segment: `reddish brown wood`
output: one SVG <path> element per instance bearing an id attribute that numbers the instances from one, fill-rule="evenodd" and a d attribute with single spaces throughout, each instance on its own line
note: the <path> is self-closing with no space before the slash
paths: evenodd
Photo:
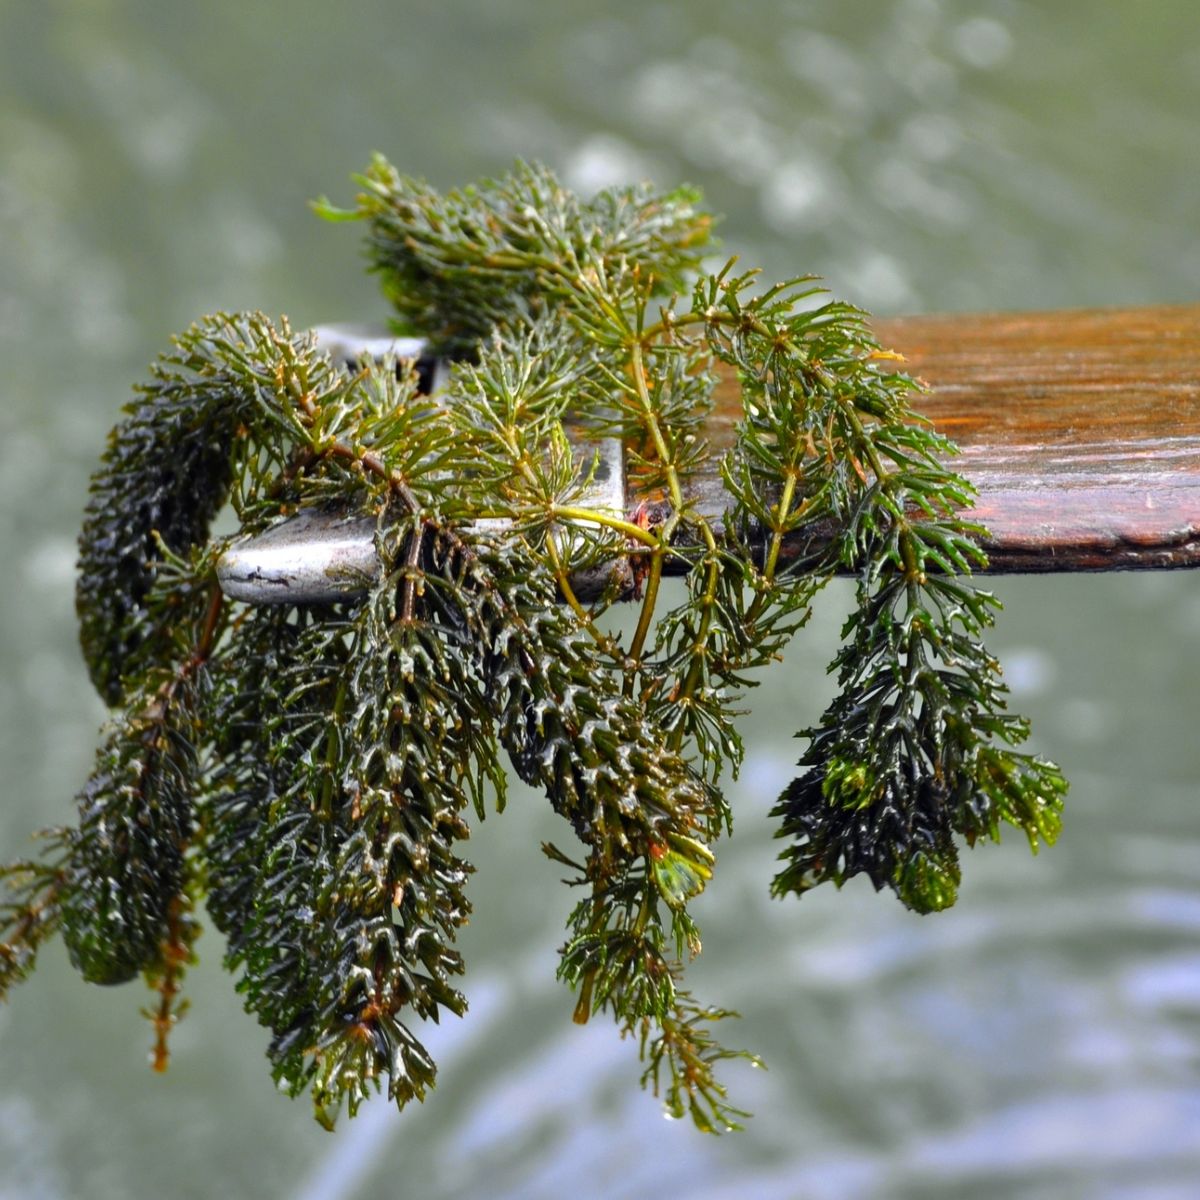
<path id="1" fill-rule="evenodd" d="M 1065 571 L 1200 566 L 1200 306 L 1017 314 L 930 316 L 877 321 L 877 337 L 906 356 L 909 370 L 932 387 L 919 401 L 918 408 L 963 450 L 953 465 L 980 490 L 974 515 L 987 526 L 991 571 Z M 739 401 L 731 379 L 722 388 L 710 432 L 717 444 L 728 442 Z M 708 506 L 720 512 L 719 478 L 696 481 L 701 493 L 712 493 Z"/>

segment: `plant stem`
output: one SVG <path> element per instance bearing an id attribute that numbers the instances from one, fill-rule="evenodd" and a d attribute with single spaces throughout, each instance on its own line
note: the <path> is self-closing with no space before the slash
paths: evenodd
<path id="1" fill-rule="evenodd" d="M 634 340 L 629 347 L 629 367 L 642 410 L 643 424 L 652 441 L 666 475 L 668 489 L 674 512 L 656 535 L 641 612 L 630 650 L 630 658 L 638 667 L 653 620 L 665 557 L 671 540 L 686 505 L 678 474 L 656 415 L 647 384 L 642 340 Z M 630 673 L 625 682 L 625 693 L 632 696 L 634 689 L 634 674 Z M 702 522 L 706 533 L 711 537 L 706 522 Z"/>
<path id="2" fill-rule="evenodd" d="M 318 816 L 326 822 L 333 818 L 333 796 L 335 784 L 334 773 L 341 745 L 341 722 L 349 691 L 350 671 L 339 672 L 338 683 L 326 734 L 325 757 L 325 773 L 322 781 L 318 807 Z"/>
<path id="3" fill-rule="evenodd" d="M 407 626 L 413 622 L 419 564 L 421 549 L 424 538 L 424 527 L 420 526 L 411 533 L 405 566 L 401 618 L 402 623 Z"/>
<path id="4" fill-rule="evenodd" d="M 601 511 L 574 506 L 554 505 L 550 509 L 551 515 L 572 520 L 593 523 L 616 531 L 652 550 L 659 548 L 660 541 L 653 533 L 629 521 Z"/>
<path id="5" fill-rule="evenodd" d="M 794 496 L 797 477 L 794 471 L 789 471 L 776 510 L 776 526 L 773 532 L 770 546 L 765 560 L 763 573 L 768 586 L 773 582 L 783 538 L 783 526 L 789 512 Z"/>
<path id="6" fill-rule="evenodd" d="M 920 584 L 926 581 L 917 561 L 912 534 L 912 524 L 904 513 L 902 504 L 895 503 L 895 487 L 896 473 L 887 471 L 872 441 L 868 438 L 860 417 L 852 401 L 838 395 L 837 400 L 857 438 L 860 450 L 866 459 L 881 489 L 893 500 L 897 527 L 897 534 L 905 567 L 905 575 L 910 584 Z"/>
<path id="7" fill-rule="evenodd" d="M 653 552 L 638 622 L 630 647 L 628 656 L 636 671 L 640 669 L 641 657 L 652 621 L 662 575 L 664 554 L 661 547 Z M 634 674 L 632 671 L 625 679 L 625 695 L 632 695 L 634 690 Z"/>
<path id="8" fill-rule="evenodd" d="M 643 412 L 644 425 L 653 442 L 666 476 L 670 498 L 677 514 L 683 512 L 685 503 L 679 476 L 661 429 L 648 390 L 643 354 L 643 343 L 635 340 L 630 347 L 630 368 Z"/>
<path id="9" fill-rule="evenodd" d="M 559 589 L 580 623 L 603 651 L 618 661 L 622 661 L 624 657 L 617 642 L 609 635 L 604 634 L 596 625 L 593 616 L 580 602 L 571 584 L 569 576 L 551 530 L 547 537 L 547 550 Z"/>
<path id="10" fill-rule="evenodd" d="M 168 906 L 167 933 L 162 946 L 163 968 L 155 986 L 160 998 L 157 1010 L 150 1015 L 155 1034 L 155 1040 L 152 1056 L 152 1070 L 163 1074 L 169 1066 L 170 1056 L 168 1041 L 170 1032 L 180 1018 L 182 1010 L 175 1005 L 180 991 L 180 979 L 190 956 L 189 948 L 183 938 L 182 922 L 183 896 L 175 895 Z"/>

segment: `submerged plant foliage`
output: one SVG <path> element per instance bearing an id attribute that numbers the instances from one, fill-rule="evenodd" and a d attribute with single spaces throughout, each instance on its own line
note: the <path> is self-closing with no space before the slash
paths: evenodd
<path id="1" fill-rule="evenodd" d="M 143 975 L 154 989 L 155 1064 L 161 1068 L 204 903 L 248 1008 L 271 1033 L 270 1066 L 290 1094 L 308 1090 L 324 1124 L 381 1086 L 401 1106 L 433 1087 L 436 1067 L 418 1038 L 420 1021 L 465 1011 L 455 934 L 470 913 L 461 843 L 488 806 L 503 807 L 506 762 L 568 821 L 578 847 L 544 847 L 578 889 L 558 974 L 576 992 L 575 1020 L 606 1011 L 640 1046 L 646 1084 L 705 1130 L 732 1128 L 740 1115 L 712 1071 L 727 1056 L 708 1027 L 730 1013 L 698 1003 L 682 985 L 683 964 L 701 945 L 687 906 L 714 874 L 713 842 L 733 824 L 718 781 L 742 759 L 735 719 L 756 671 L 779 659 L 818 591 L 838 572 L 856 576 L 859 599 L 835 663 L 841 691 L 807 739 L 801 774 L 774 806 L 785 848 L 771 889 L 780 896 L 863 874 L 921 913 L 951 905 L 959 882 L 957 838 L 998 840 L 1003 823 L 1053 842 L 1066 783 L 1052 764 L 1016 751 L 1028 726 L 1007 712 L 997 664 L 979 643 L 996 603 L 965 578 L 982 563 L 968 485 L 944 464 L 954 449 L 909 407 L 919 387 L 873 339 L 862 314 L 803 279 L 763 288 L 754 272 L 704 270 L 710 223 L 691 191 L 612 190 L 582 202 L 539 167 L 443 196 L 375 160 L 353 210 L 324 215 L 367 222 L 369 256 L 405 331 L 419 331 L 454 362 L 444 394 L 424 395 L 412 364 L 369 362 L 347 371 L 286 325 L 255 314 L 209 316 L 174 340 L 110 437 L 81 532 L 78 601 L 84 653 L 95 685 L 113 711 L 73 827 L 49 831 L 41 857 L 2 868 L 0 995 L 31 971 L 39 946 L 57 930 L 84 979 L 108 985 Z M 246 606 L 222 595 L 215 566 L 229 541 L 210 532 L 226 503 L 250 535 L 312 507 L 373 517 L 381 570 L 360 599 L 329 605 Z M 593 459 L 564 426 L 623 439 L 635 492 L 655 499 L 622 516 L 587 505 Z M 741 418 L 721 449 L 704 436 L 720 364 L 740 382 Z M 630 594 L 641 604 L 632 634 L 617 638 L 601 618 Z M 692 486 L 701 471 L 724 481 L 723 513 L 702 504 Z M 660 613 L 664 573 L 685 575 L 686 599 Z M 609 584 L 585 597 L 574 584 L 583 567 Z"/>

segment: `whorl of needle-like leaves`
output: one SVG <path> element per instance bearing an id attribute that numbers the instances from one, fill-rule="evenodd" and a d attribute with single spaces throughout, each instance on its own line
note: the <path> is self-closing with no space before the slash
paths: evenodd
<path id="1" fill-rule="evenodd" d="M 919 587 L 896 575 L 882 584 L 864 585 L 859 608 L 847 622 L 848 640 L 835 662 L 842 690 L 821 719 L 800 762 L 809 770 L 785 789 L 773 813 L 783 819 L 780 835 L 794 839 L 772 888 L 779 894 L 804 892 L 826 880 L 839 884 L 862 872 L 878 888 L 889 886 L 907 906 L 923 913 L 952 905 L 961 879 L 956 834 L 972 845 L 980 838 L 999 840 L 1002 822 L 1024 829 L 1035 852 L 1040 838 L 1051 844 L 1058 834 L 1065 782 L 1052 764 L 1008 749 L 1028 736 L 1027 723 L 1006 711 L 996 663 L 978 651 L 978 631 L 992 618 L 986 600 L 950 576 L 928 576 Z"/>
<path id="2" fill-rule="evenodd" d="M 588 202 L 567 190 L 546 170 L 521 164 L 500 179 L 441 194 L 421 180 L 403 177 L 380 155 L 357 180 L 362 189 L 356 210 L 344 212 L 323 201 L 316 207 L 329 220 L 369 218 L 368 257 L 405 330 L 429 338 L 437 351 L 474 353 L 481 339 L 529 308 L 544 313 L 554 294 L 542 272 L 566 261 L 590 264 L 603 273 L 628 263 L 642 264 L 657 278 L 656 292 L 667 295 L 684 284 L 706 247 L 711 219 L 698 207 L 699 193 L 687 187 L 663 195 L 646 186 L 606 189 Z"/>
<path id="3" fill-rule="evenodd" d="M 460 1014 L 466 1004 L 449 980 L 462 971 L 452 937 L 470 910 L 462 889 L 470 868 L 453 854 L 452 843 L 467 834 L 461 811 L 479 789 L 473 753 L 478 727 L 463 718 L 455 668 L 445 662 L 444 632 L 435 625 L 400 621 L 402 581 L 386 575 L 365 606 L 308 619 L 268 613 L 250 634 L 273 671 L 256 679 L 253 659 L 230 690 L 230 702 L 252 693 L 255 717 L 270 724 L 265 738 L 245 729 L 244 752 L 217 796 L 209 854 L 214 868 L 210 907 L 229 937 L 228 966 L 241 969 L 246 1004 L 274 1034 L 269 1051 L 276 1075 L 293 1094 L 309 1087 L 319 1116 L 328 1125 L 346 1100 L 353 1114 L 375 1080 L 387 1077 L 389 1093 L 401 1104 L 433 1085 L 434 1064 L 402 1018 L 402 1010 L 435 1019 L 442 1008 Z"/>
<path id="4" fill-rule="evenodd" d="M 123 675 L 135 675 L 161 660 L 168 631 L 149 620 L 145 605 L 154 580 L 154 562 L 160 557 L 155 538 L 180 555 L 206 540 L 209 526 L 227 498 L 230 479 L 230 446 L 238 420 L 236 393 L 220 381 L 201 398 L 174 379 L 162 378 L 144 387 L 128 410 L 130 416 L 113 430 L 100 469 L 93 478 L 90 499 L 81 532 L 77 599 L 82 647 L 96 689 L 109 705 L 119 704 L 124 696 Z"/>
<path id="5" fill-rule="evenodd" d="M 79 827 L 73 838 L 62 890 L 62 931 L 72 962 L 87 981 L 105 984 L 123 983 L 157 963 L 166 934 L 171 903 L 184 888 L 184 855 L 191 837 L 197 765 L 189 724 L 191 707 L 168 680 L 138 696 L 139 708 L 117 721 L 99 751 L 95 769 L 79 798 Z"/>
<path id="6" fill-rule="evenodd" d="M 239 454 L 250 455 L 241 469 L 254 478 L 269 470 L 271 452 L 288 453 L 288 394 L 277 375 L 284 362 L 302 357 L 314 377 L 306 382 L 313 388 L 330 387 L 335 371 L 326 358 L 311 354 L 310 339 L 275 330 L 262 315 L 208 317 L 176 339 L 173 348 L 153 365 L 151 381 L 137 387 L 124 419 L 112 431 L 92 488 L 79 540 L 79 570 L 76 599 L 84 657 L 98 692 L 112 706 L 124 699 L 124 676 L 135 677 L 171 658 L 173 613 L 169 604 L 154 614 L 147 608 L 158 564 L 165 553 L 183 556 L 207 542 L 210 524 L 227 500 Z"/>
<path id="7" fill-rule="evenodd" d="M 43 859 L 0 868 L 0 996 L 31 971 L 39 947 L 59 928 L 84 977 L 108 984 L 142 973 L 157 991 L 155 1064 L 162 1067 L 202 892 L 248 1008 L 270 1032 L 269 1062 L 287 1092 L 309 1091 L 325 1125 L 384 1085 L 397 1105 L 424 1098 L 437 1073 L 415 1023 L 465 1009 L 455 935 L 470 913 L 459 843 L 506 785 L 501 755 L 567 819 L 582 852 L 544 847 L 579 889 L 558 973 L 577 993 L 576 1020 L 606 1011 L 640 1044 L 645 1083 L 704 1130 L 735 1128 L 739 1116 L 712 1070 L 727 1057 L 707 1028 L 730 1013 L 698 1004 L 682 984 L 683 963 L 701 944 L 688 904 L 713 876 L 712 842 L 732 824 L 719 779 L 742 759 L 735 721 L 745 692 L 806 620 L 813 595 L 839 571 L 859 577 L 858 606 L 835 664 L 841 690 L 809 737 L 802 774 L 775 806 L 788 844 L 773 891 L 792 894 L 862 873 L 922 912 L 950 904 L 959 881 L 957 839 L 998 838 L 1003 823 L 1052 842 L 1066 785 L 1053 765 L 1014 750 L 1028 727 L 1007 711 L 997 666 L 980 644 L 995 603 L 964 578 L 983 558 L 962 515 L 971 489 L 945 465 L 952 448 L 911 411 L 916 383 L 893 369 L 859 314 L 802 280 L 763 289 L 754 273 L 699 272 L 710 224 L 690 191 L 610 190 L 585 203 L 538 167 L 444 196 L 374 160 L 353 213 L 368 220 L 368 252 L 402 323 L 457 357 L 444 397 L 421 395 L 416 373 L 391 361 L 344 373 L 305 338 L 256 314 L 206 318 L 156 364 L 109 441 L 81 532 L 78 601 L 85 658 L 100 694 L 116 708 L 72 829 L 51 831 Z M 227 499 L 244 533 L 260 533 L 304 507 L 373 517 L 380 570 L 359 601 L 250 610 L 221 596 L 210 524 Z M 632 514 L 592 508 L 587 436 L 620 436 L 632 485 L 645 500 Z M 743 415 L 720 451 L 705 438 L 718 361 L 737 374 Z M 642 602 L 632 634 L 618 638 L 603 621 L 607 607 L 631 595 Z M 692 489 L 698 472 L 716 468 L 726 487 L 723 513 Z M 666 572 L 686 575 L 684 600 L 660 614 Z"/>
<path id="8" fill-rule="evenodd" d="M 65 871 L 64 863 L 70 847 L 72 830 L 64 826 L 42 831 L 43 851 L 39 858 L 0 864 L 0 962 L 0 1001 L 5 1000 L 11 987 L 27 978 L 34 969 L 41 946 L 59 931 L 61 924 L 61 895 Z"/>
<path id="9" fill-rule="evenodd" d="M 493 576 L 473 614 L 480 646 L 487 648 L 484 668 L 499 721 L 499 734 L 521 779 L 545 789 L 557 812 L 566 817 L 583 843 L 596 849 L 604 866 L 609 855 L 646 855 L 649 846 L 677 835 L 712 840 L 720 833 L 720 813 L 715 794 L 680 755 L 664 749 L 663 733 L 638 701 L 622 694 L 619 678 L 554 594 L 553 580 L 531 563 L 527 549 L 504 545 L 479 551 Z"/>

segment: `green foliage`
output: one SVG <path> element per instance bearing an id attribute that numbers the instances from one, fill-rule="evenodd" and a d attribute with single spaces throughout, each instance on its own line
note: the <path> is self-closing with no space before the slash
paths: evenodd
<path id="1" fill-rule="evenodd" d="M 670 295 L 698 265 L 708 238 L 710 217 L 698 210 L 699 194 L 685 187 L 664 195 L 644 186 L 605 190 L 588 204 L 562 187 L 549 172 L 519 163 L 509 177 L 440 195 L 422 181 L 402 178 L 386 160 L 377 155 L 359 181 L 363 188 L 356 211 L 342 212 L 323 200 L 317 210 L 331 219 L 368 219 L 367 255 L 398 315 L 398 330 L 428 337 L 437 351 L 473 353 L 479 341 L 525 312 L 537 315 L 553 302 L 557 273 L 566 262 L 593 270 L 602 279 L 635 263 L 655 272 L 657 294 Z"/>
<path id="2" fill-rule="evenodd" d="M 177 339 L 135 394 L 97 472 L 80 542 L 81 641 L 95 685 L 115 710 L 72 830 L 52 831 L 45 856 L 0 872 L 0 994 L 30 971 L 39 945 L 58 929 L 85 979 L 112 984 L 142 973 L 157 991 L 155 1063 L 161 1068 L 203 897 L 248 1010 L 269 1030 L 273 1074 L 292 1095 L 308 1090 L 325 1125 L 382 1086 L 400 1107 L 432 1088 L 437 1069 L 418 1038 L 419 1022 L 465 1011 L 455 933 L 471 914 L 458 844 L 504 794 L 504 763 L 543 792 L 581 844 L 577 854 L 545 846 L 579 890 L 558 973 L 577 993 L 576 1021 L 606 1011 L 640 1046 L 648 1086 L 706 1131 L 734 1128 L 740 1116 L 712 1071 L 726 1057 L 707 1025 L 733 1014 L 699 1004 L 682 985 L 683 965 L 701 946 L 688 904 L 714 876 L 714 842 L 733 822 L 717 783 L 742 757 L 734 719 L 757 671 L 779 658 L 819 589 L 839 571 L 859 577 L 859 602 L 835 665 L 841 685 L 776 808 L 787 845 L 773 891 L 783 895 L 863 873 L 920 912 L 951 904 L 960 880 L 956 837 L 998 839 L 1003 823 L 1052 842 L 1066 784 L 1053 766 L 1015 750 L 1028 728 L 1007 711 L 997 666 L 979 643 L 995 604 L 965 578 L 984 559 L 964 518 L 971 489 L 943 464 L 952 450 L 908 406 L 917 387 L 874 342 L 861 315 L 803 280 L 763 289 L 754 273 L 700 270 L 710 224 L 690 191 L 619 190 L 584 203 L 536 167 L 444 197 L 375 160 L 353 212 L 325 214 L 367 221 L 369 256 L 405 328 L 423 331 L 456 359 L 446 396 L 423 396 L 411 368 L 391 361 L 342 372 L 305 337 L 256 314 L 208 317 Z M 228 541 L 209 532 L 226 501 L 250 535 L 312 507 L 373 517 L 381 572 L 359 601 L 249 609 L 221 596 L 214 567 Z M 637 492 L 662 498 L 627 518 L 587 507 L 592 461 L 566 440 L 565 423 L 623 438 Z M 733 367 L 741 384 L 742 417 L 720 457 L 704 438 L 717 361 Z M 604 630 L 603 611 L 633 593 L 642 602 L 634 632 L 622 641 Z M 689 485 L 703 466 L 724 479 L 727 508 L 717 519 Z M 687 575 L 686 600 L 660 613 L 660 582 L 667 571 Z M 582 567 L 609 585 L 586 604 L 571 583 Z"/>

